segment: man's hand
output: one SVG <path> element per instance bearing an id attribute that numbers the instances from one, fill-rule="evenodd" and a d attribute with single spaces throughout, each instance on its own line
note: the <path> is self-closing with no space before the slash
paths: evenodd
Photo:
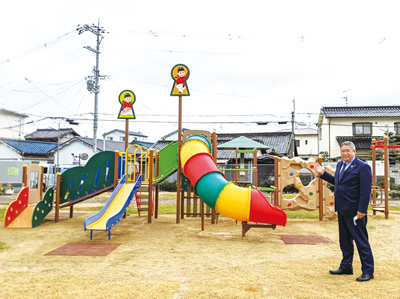
<path id="1" fill-rule="evenodd" d="M 358 210 L 357 215 L 358 219 L 362 219 L 366 214 L 359 211 Z"/>
<path id="2" fill-rule="evenodd" d="M 321 175 L 325 172 L 325 168 L 324 166 L 319 164 L 320 163 L 315 163 L 314 166 L 315 170 Z"/>

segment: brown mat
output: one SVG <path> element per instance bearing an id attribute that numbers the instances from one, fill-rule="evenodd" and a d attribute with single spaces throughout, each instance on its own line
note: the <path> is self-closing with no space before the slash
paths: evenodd
<path id="1" fill-rule="evenodd" d="M 69 243 L 58 248 L 45 254 L 46 255 L 74 256 L 106 256 L 122 244 L 120 243 Z"/>
<path id="2" fill-rule="evenodd" d="M 321 236 L 315 235 L 281 235 L 281 237 L 282 241 L 286 244 L 308 244 L 315 245 L 320 243 L 325 244 L 330 244 L 334 242 L 329 239 Z"/>

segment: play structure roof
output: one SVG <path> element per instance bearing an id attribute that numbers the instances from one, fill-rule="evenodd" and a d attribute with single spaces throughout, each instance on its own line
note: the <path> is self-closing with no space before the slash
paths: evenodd
<path id="1" fill-rule="evenodd" d="M 218 149 L 251 149 L 269 149 L 270 147 L 266 145 L 259 142 L 253 140 L 244 136 L 241 136 L 224 143 L 217 146 Z"/>

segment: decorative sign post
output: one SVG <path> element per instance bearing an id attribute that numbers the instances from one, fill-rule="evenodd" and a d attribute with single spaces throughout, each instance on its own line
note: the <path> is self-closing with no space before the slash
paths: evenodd
<path id="1" fill-rule="evenodd" d="M 129 119 L 134 119 L 136 118 L 132 107 L 136 100 L 135 94 L 132 91 L 128 90 L 123 90 L 119 95 L 118 99 L 121 106 L 120 111 L 118 117 L 118 119 L 124 119 L 126 120 L 125 127 L 125 151 L 128 147 L 129 131 Z"/>
<path id="2" fill-rule="evenodd" d="M 181 202 L 180 198 L 181 192 L 181 168 L 180 151 L 182 143 L 182 96 L 190 96 L 189 88 L 186 82 L 189 77 L 190 73 L 188 67 L 182 64 L 177 64 L 172 68 L 171 75 L 174 82 L 171 92 L 170 96 L 179 96 L 178 129 L 177 136 L 178 140 L 178 153 L 177 177 L 177 189 L 176 220 L 176 224 L 180 223 Z"/>

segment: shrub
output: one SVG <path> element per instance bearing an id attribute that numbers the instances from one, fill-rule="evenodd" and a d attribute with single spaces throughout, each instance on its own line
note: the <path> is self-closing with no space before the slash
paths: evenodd
<path id="1" fill-rule="evenodd" d="M 275 182 L 274 184 L 274 179 L 273 179 L 270 177 L 268 178 L 260 183 L 259 182 L 259 187 L 269 187 L 274 186 Z"/>
<path id="2" fill-rule="evenodd" d="M 389 198 L 393 200 L 394 199 L 398 200 L 399 198 L 400 200 L 400 191 L 396 190 L 393 190 L 389 191 Z"/>
<path id="3" fill-rule="evenodd" d="M 160 191 L 169 192 L 176 192 L 177 190 L 177 181 L 175 180 L 173 181 L 165 181 L 161 183 L 160 184 Z"/>

